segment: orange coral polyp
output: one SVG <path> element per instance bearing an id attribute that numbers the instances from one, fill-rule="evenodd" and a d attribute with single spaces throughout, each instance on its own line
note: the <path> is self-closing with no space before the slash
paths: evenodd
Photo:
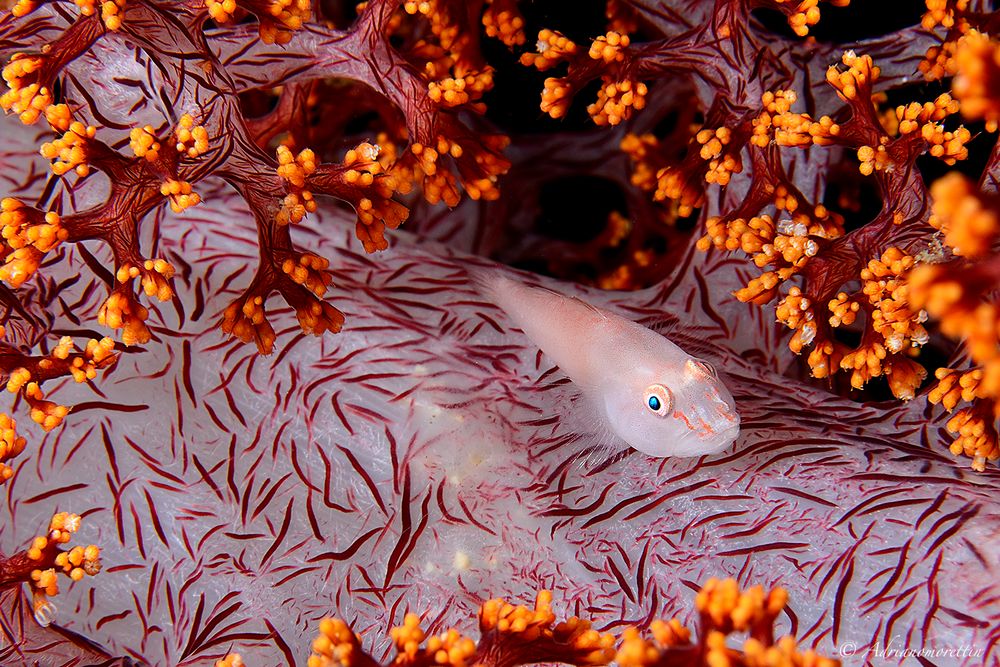
<path id="1" fill-rule="evenodd" d="M 482 22 L 487 35 L 498 39 L 506 45 L 510 47 L 524 44 L 526 40 L 524 29 L 525 22 L 517 7 L 517 0 L 489 0 L 489 4 L 483 13 Z"/>
<path id="2" fill-rule="evenodd" d="M 163 196 L 168 198 L 171 209 L 174 213 L 180 213 L 187 209 L 200 203 L 201 199 L 199 195 L 192 190 L 192 186 L 189 182 L 173 179 L 169 179 L 160 185 L 160 192 Z"/>
<path id="3" fill-rule="evenodd" d="M 87 16 L 95 15 L 97 2 L 100 1 L 101 15 L 101 19 L 107 29 L 114 31 L 120 29 L 124 16 L 124 8 L 126 4 L 126 0 L 74 0 L 82 15 Z"/>
<path id="4" fill-rule="evenodd" d="M 623 34 L 613 31 L 609 31 L 606 35 L 596 38 L 591 45 L 589 52 L 590 59 L 601 60 L 608 64 L 618 62 L 622 62 L 625 58 L 624 49 L 628 48 L 630 43 L 630 39 L 627 34 Z"/>
<path id="5" fill-rule="evenodd" d="M 302 28 L 311 15 L 311 0 L 205 0 L 205 6 L 213 20 L 223 24 L 232 20 L 237 8 L 241 8 L 258 17 L 260 40 L 266 44 L 286 44 L 291 41 L 293 34 Z"/>
<path id="6" fill-rule="evenodd" d="M 15 53 L 2 71 L 2 76 L 9 90 L 0 96 L 0 107 L 9 112 L 17 113 L 23 124 L 34 124 L 54 99 L 49 89 L 38 82 L 37 78 L 44 65 L 44 56 Z"/>
<path id="7" fill-rule="evenodd" d="M 142 157 L 151 162 L 155 162 L 159 157 L 160 144 L 157 140 L 154 128 L 147 124 L 146 126 L 133 128 L 130 132 L 130 146 L 134 154 L 138 157 Z"/>
<path id="8" fill-rule="evenodd" d="M 536 45 L 536 53 L 526 53 L 521 55 L 520 62 L 526 66 L 532 66 L 540 71 L 544 71 L 554 66 L 560 62 L 569 59 L 577 53 L 577 45 L 560 32 L 547 29 L 543 29 L 538 34 Z"/>
<path id="9" fill-rule="evenodd" d="M 842 55 L 841 62 L 849 68 L 845 71 L 841 71 L 837 66 L 831 66 L 827 71 L 827 80 L 837 91 L 839 96 L 846 101 L 854 100 L 863 92 L 870 95 L 872 83 L 879 78 L 880 68 L 874 65 L 872 58 L 868 55 L 858 55 L 853 51 L 849 50 Z"/>
<path id="10" fill-rule="evenodd" d="M 209 142 L 207 129 L 203 126 L 195 124 L 194 118 L 189 114 L 183 114 L 179 120 L 178 127 L 174 130 L 175 148 L 179 153 L 193 159 L 203 154 L 208 150 Z"/>
<path id="11" fill-rule="evenodd" d="M 88 143 L 96 136 L 96 128 L 92 126 L 85 126 L 79 122 L 72 122 L 66 132 L 58 139 L 52 142 L 45 143 L 41 146 L 40 153 L 45 158 L 53 161 L 51 166 L 54 173 L 60 176 L 73 169 L 81 178 L 89 175 L 90 167 L 87 163 L 88 153 Z"/>
<path id="12" fill-rule="evenodd" d="M 648 88 L 644 83 L 629 79 L 618 81 L 612 81 L 605 77 L 603 86 L 599 89 L 597 101 L 586 108 L 595 124 L 599 126 L 620 124 L 624 120 L 630 117 L 634 110 L 640 110 L 645 107 Z"/>
<path id="13" fill-rule="evenodd" d="M 985 119 L 988 131 L 996 131 L 1000 118 L 1000 101 L 995 92 L 1000 81 L 1000 48 L 989 36 L 971 29 L 957 43 L 954 49 L 954 61 L 947 70 L 955 75 L 952 86 L 955 97 L 961 102 L 962 112 L 965 117 L 971 119 Z"/>

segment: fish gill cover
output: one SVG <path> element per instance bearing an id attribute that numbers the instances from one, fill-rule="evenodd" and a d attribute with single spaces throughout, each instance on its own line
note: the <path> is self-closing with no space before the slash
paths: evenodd
<path id="1" fill-rule="evenodd" d="M 0 131 L 3 331 L 0 368 L 13 404 L 0 419 L 2 664 L 503 665 L 559 661 L 579 665 L 819 665 L 888 659 L 910 650 L 927 664 L 996 662 L 1000 626 L 997 408 L 1000 393 L 997 123 L 1000 119 L 1000 24 L 989 3 L 962 0 L 892 3 L 802 0 L 410 1 L 260 0 L 3 0 L 0 27 L 6 117 Z M 702 459 L 659 459 L 601 448 L 561 374 L 468 280 L 469 269 L 494 261 L 561 279 L 560 289 L 658 330 L 717 367 L 739 406 L 743 432 L 733 449 Z"/>

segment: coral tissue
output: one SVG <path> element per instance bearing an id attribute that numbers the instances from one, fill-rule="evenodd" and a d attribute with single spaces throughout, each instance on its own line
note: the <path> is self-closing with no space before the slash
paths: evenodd
<path id="1" fill-rule="evenodd" d="M 885 3 L 843 0 L 617 0 L 571 3 L 504 0 L 0 0 L 0 237 L 0 377 L 12 400 L 0 419 L 0 603 L 2 664 L 336 665 L 343 667 L 522 664 L 819 666 L 879 659 L 995 662 L 1000 621 L 1000 514 L 996 502 L 1000 389 L 1000 19 L 987 1 L 967 0 Z M 497 262 L 563 280 L 559 290 L 644 325 L 717 368 L 742 420 L 736 445 L 710 457 L 657 459 L 609 447 L 558 368 L 467 277 Z"/>

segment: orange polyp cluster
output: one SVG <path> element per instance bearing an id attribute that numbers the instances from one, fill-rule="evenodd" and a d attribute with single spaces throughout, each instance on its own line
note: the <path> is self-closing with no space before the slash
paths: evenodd
<path id="1" fill-rule="evenodd" d="M 59 545 L 66 544 L 80 527 L 81 521 L 79 515 L 63 512 L 59 512 L 52 517 L 47 535 L 35 537 L 26 553 L 29 560 L 42 562 L 42 566 L 31 571 L 30 577 L 33 599 L 33 608 L 36 620 L 44 627 L 50 623 L 56 610 L 48 598 L 58 594 L 58 573 L 61 572 L 77 582 L 87 575 L 93 576 L 101 571 L 100 549 L 94 545 L 83 547 L 78 546 L 69 551 L 57 551 Z M 50 567 L 43 566 L 51 563 Z"/>
<path id="2" fill-rule="evenodd" d="M 841 362 L 841 368 L 852 372 L 851 377 L 851 386 L 857 389 L 863 388 L 872 378 L 882 376 L 885 370 L 883 363 L 888 354 L 885 346 L 877 340 L 872 339 L 865 341 L 856 349 L 844 355 Z"/>
<path id="3" fill-rule="evenodd" d="M 895 109 L 895 114 L 899 122 L 899 134 L 906 134 L 916 131 L 926 124 L 933 121 L 940 121 L 960 110 L 961 104 L 948 93 L 943 93 L 932 102 L 921 104 L 914 102 L 907 105 L 900 105 Z"/>
<path id="4" fill-rule="evenodd" d="M 543 91 L 541 97 L 540 109 L 554 119 L 563 118 L 567 113 L 571 104 L 574 91 L 567 78 L 549 77 L 543 83 Z"/>
<path id="5" fill-rule="evenodd" d="M 126 4 L 126 0 L 100 0 L 101 15 L 101 19 L 107 29 L 114 31 L 120 29 L 124 16 L 124 8 Z M 96 12 L 97 0 L 73 0 L 80 10 L 82 15 L 87 16 L 93 16 Z"/>
<path id="6" fill-rule="evenodd" d="M 358 636 L 353 633 L 344 621 L 334 618 L 324 618 L 319 625 L 319 636 L 312 642 L 312 652 L 307 663 L 308 667 L 353 667 L 355 657 L 363 654 Z"/>
<path id="7" fill-rule="evenodd" d="M 934 81 L 955 74 L 957 68 L 955 57 L 958 46 L 957 41 L 946 41 L 939 46 L 932 46 L 928 48 L 924 58 L 918 65 L 918 69 L 927 81 Z"/>
<path id="8" fill-rule="evenodd" d="M 985 401 L 980 401 L 969 407 L 958 411 L 946 424 L 947 429 L 958 436 L 949 447 L 952 454 L 957 456 L 964 455 L 973 459 L 971 466 L 974 470 L 985 471 L 986 460 L 995 461 L 1000 459 L 1000 445 L 995 424 L 996 416 Z"/>
<path id="9" fill-rule="evenodd" d="M 195 124 L 194 118 L 189 114 L 183 114 L 180 119 L 172 137 L 173 146 L 179 155 L 194 159 L 208 150 L 208 134 L 206 128 Z M 130 132 L 130 146 L 137 157 L 144 157 L 150 162 L 156 162 L 161 156 L 161 145 L 152 126 L 134 127 Z"/>
<path id="10" fill-rule="evenodd" d="M 240 654 L 236 653 L 229 653 L 223 658 L 215 662 L 214 667 L 246 667 L 246 666 Z"/>
<path id="11" fill-rule="evenodd" d="M 17 435 L 15 420 L 5 413 L 0 413 L 0 485 L 13 477 L 14 472 L 6 462 L 21 453 L 27 444 L 25 438 Z"/>
<path id="12" fill-rule="evenodd" d="M 602 77 L 603 84 L 599 90 L 596 102 L 588 106 L 587 110 L 595 124 L 599 126 L 610 125 L 617 125 L 632 115 L 633 110 L 640 110 L 645 107 L 648 90 L 646 84 L 630 79 L 614 81 L 607 77 Z"/>
<path id="13" fill-rule="evenodd" d="M 882 335 L 889 353 L 899 353 L 906 347 L 919 347 L 927 341 L 929 335 L 921 323 L 927 318 L 925 313 L 910 306 L 909 289 L 904 276 L 915 264 L 915 259 L 894 246 L 884 252 L 880 259 L 872 259 L 861 272 L 862 290 L 873 307 L 871 315 L 871 327 Z"/>
<path id="14" fill-rule="evenodd" d="M 491 37 L 498 39 L 509 47 L 525 44 L 526 36 L 524 32 L 524 19 L 518 10 L 516 0 L 490 0 L 483 14 L 482 21 L 486 34 Z"/>
<path id="15" fill-rule="evenodd" d="M 327 302 L 316 299 L 309 300 L 294 304 L 296 313 L 296 317 L 302 330 L 316 336 L 322 336 L 325 332 L 336 333 L 340 331 L 345 320 L 344 314 Z"/>
<path id="16" fill-rule="evenodd" d="M 550 608 L 551 593 L 539 591 L 534 608 L 511 604 L 501 599 L 489 600 L 480 607 L 479 620 L 481 635 L 478 643 L 452 627 L 439 635 L 427 635 L 422 628 L 419 614 L 406 613 L 402 624 L 388 631 L 397 655 L 385 664 L 397 667 L 467 667 L 499 664 L 511 667 L 541 663 L 561 663 L 579 667 L 603 667 L 613 662 L 620 667 L 645 667 L 704 664 L 713 667 L 742 665 L 746 667 L 835 667 L 840 663 L 822 657 L 810 650 L 799 653 L 795 639 L 789 635 L 773 642 L 774 622 L 786 605 L 788 594 L 779 587 L 766 593 L 760 585 L 741 592 L 735 580 L 709 579 L 696 598 L 703 635 L 698 645 L 692 642 L 692 632 L 676 619 L 651 621 L 648 632 L 653 639 L 646 639 L 636 627 L 624 628 L 617 651 L 613 634 L 594 631 L 588 622 L 575 617 L 557 623 Z M 362 649 L 360 637 L 340 618 L 322 618 L 318 635 L 313 641 L 307 667 L 379 667 L 380 663 Z M 215 667 L 242 667 L 244 663 L 237 653 L 228 653 Z M 742 648 L 729 647 L 734 632 L 748 633 Z"/>
<path id="17" fill-rule="evenodd" d="M 292 151 L 286 146 L 282 145 L 277 147 L 277 156 L 279 164 L 277 171 L 278 175 L 297 188 L 304 188 L 307 176 L 313 173 L 317 166 L 315 154 L 311 149 L 303 149 L 297 156 L 293 156 Z"/>
<path id="18" fill-rule="evenodd" d="M 37 8 L 38 4 L 37 0 L 17 0 L 11 8 L 11 14 L 15 17 L 21 17 L 26 15 L 33 11 Z"/>
<path id="19" fill-rule="evenodd" d="M 82 355 L 74 357 L 69 368 L 71 375 L 78 384 L 95 378 L 98 368 L 102 367 L 113 357 L 114 349 L 114 341 L 109 337 L 105 337 L 99 340 L 93 339 L 88 340 L 86 347 Z M 69 337 L 64 337 L 60 344 L 71 343 Z"/>
<path id="20" fill-rule="evenodd" d="M 931 30 L 940 25 L 946 28 L 952 28 L 955 24 L 956 19 L 955 14 L 956 11 L 964 11 L 968 8 L 969 0 L 925 0 L 925 4 L 927 9 L 922 18 L 921 24 L 924 29 Z"/>
<path id="21" fill-rule="evenodd" d="M 44 65 L 44 56 L 15 53 L 2 71 L 2 76 L 9 90 L 0 96 L 0 107 L 9 112 L 17 113 L 23 124 L 34 124 L 53 100 L 50 90 L 35 80 Z"/>
<path id="22" fill-rule="evenodd" d="M 782 8 L 787 17 L 788 25 L 797 36 L 806 37 L 809 33 L 809 29 L 818 23 L 821 17 L 819 6 L 819 0 L 775 0 L 778 6 Z M 828 0 L 831 5 L 837 7 L 847 7 L 851 0 Z M 793 6 L 784 10 L 785 4 Z"/>
<path id="23" fill-rule="evenodd" d="M 140 284 L 147 296 L 155 297 L 160 301 L 168 301 L 173 297 L 174 291 L 170 283 L 175 273 L 174 268 L 168 261 L 161 259 L 145 260 L 142 267 L 126 262 L 119 267 L 116 272 L 116 279 L 120 285 L 126 285 L 136 278 L 140 278 Z"/>
<path id="24" fill-rule="evenodd" d="M 841 59 L 842 63 L 848 67 L 847 71 L 842 71 L 835 65 L 828 68 L 826 76 L 827 80 L 837 91 L 839 96 L 847 102 L 858 98 L 859 94 L 870 94 L 872 84 L 878 79 L 880 69 L 874 65 L 872 58 L 868 55 L 859 56 L 852 49 L 844 53 Z"/>
<path id="25" fill-rule="evenodd" d="M 776 319 L 795 331 L 789 343 L 789 347 L 795 354 L 800 354 L 804 348 L 812 343 L 817 333 L 817 327 L 814 317 L 811 300 L 802 293 L 800 288 L 792 287 L 787 296 L 780 300 L 776 308 Z"/>
<path id="26" fill-rule="evenodd" d="M 428 85 L 428 94 L 432 100 L 444 107 L 454 107 L 468 104 L 472 101 L 480 99 L 484 93 L 492 89 L 493 85 L 493 69 L 488 67 L 480 71 L 467 73 L 462 77 L 455 77 L 432 81 Z"/>
<path id="27" fill-rule="evenodd" d="M 775 223 L 770 215 L 765 214 L 746 220 L 737 218 L 724 223 L 721 218 L 714 216 L 706 222 L 706 235 L 697 241 L 697 247 L 704 251 L 711 247 L 728 251 L 741 250 L 752 256 L 755 265 L 761 268 L 771 265 L 776 269 L 751 280 L 746 287 L 735 292 L 738 299 L 745 302 L 764 303 L 774 297 L 776 286 L 796 273 L 819 251 L 819 245 L 813 236 L 825 237 L 829 233 L 824 224 L 828 222 L 825 208 L 817 206 L 814 210 L 815 220 L 801 213 L 791 220 L 787 219 Z M 794 212 L 798 207 L 797 199 L 776 189 L 775 194 L 782 206 Z M 798 325 L 788 325 L 797 329 Z M 793 348 L 796 353 L 802 350 Z M 779 321 L 785 320 L 779 316 Z"/>
<path id="28" fill-rule="evenodd" d="M 237 7 L 241 7 L 247 11 L 256 15 L 259 20 L 259 33 L 261 41 L 267 44 L 288 44 L 295 32 L 301 29 L 311 14 L 311 0 L 205 0 L 205 5 L 212 19 L 219 23 L 226 23 L 233 19 Z"/>
<path id="29" fill-rule="evenodd" d="M 326 270 L 329 266 L 329 261 L 322 257 L 311 253 L 304 253 L 296 259 L 290 258 L 285 259 L 281 266 L 282 271 L 296 283 L 304 286 L 318 297 L 324 296 L 330 284 L 330 277 Z"/>
<path id="30" fill-rule="evenodd" d="M 780 146 L 806 147 L 813 144 L 820 145 L 829 145 L 840 131 L 840 126 L 833 122 L 829 116 L 823 116 L 819 121 L 815 121 L 807 114 L 791 113 L 790 109 L 797 100 L 797 95 L 793 90 L 779 90 L 773 92 L 769 91 L 762 95 L 763 111 L 752 121 L 753 133 L 750 139 L 751 143 L 762 148 L 767 147 L 773 139 Z"/>
<path id="31" fill-rule="evenodd" d="M 233 17 L 237 8 L 236 0 L 206 0 L 205 4 L 211 18 L 219 24 L 223 24 L 229 22 Z"/>
<path id="32" fill-rule="evenodd" d="M 57 566 L 74 581 L 79 581 L 86 575 L 96 575 L 100 570 L 101 565 L 99 560 L 100 550 L 94 545 L 85 546 L 77 546 L 67 552 L 60 553 L 55 560 Z"/>
<path id="33" fill-rule="evenodd" d="M 859 390 L 873 378 L 886 376 L 890 388 L 896 397 L 903 400 L 913 399 L 916 389 L 927 376 L 923 367 L 902 355 L 911 354 L 928 340 L 928 334 L 921 323 L 927 318 L 923 311 L 913 309 L 910 303 L 909 290 L 905 277 L 916 260 L 893 246 L 886 250 L 880 258 L 871 260 L 861 272 L 862 292 L 867 298 L 870 309 L 869 330 L 879 336 L 866 335 L 857 349 L 842 355 L 839 367 L 852 372 L 850 385 Z M 857 301 L 843 292 L 828 303 L 830 326 L 852 325 L 861 306 Z M 836 348 L 828 344 L 826 355 L 840 356 Z M 826 360 L 817 357 L 823 367 L 827 365 Z"/>
<path id="34" fill-rule="evenodd" d="M 537 594 L 534 608 L 512 605 L 501 599 L 492 599 L 482 605 L 479 616 L 479 624 L 483 637 L 480 642 L 500 647 L 505 653 L 522 656 L 518 663 L 539 662 L 563 662 L 580 666 L 605 665 L 614 658 L 614 637 L 609 633 L 602 634 L 593 629 L 588 621 L 572 617 L 563 622 L 555 623 L 556 618 L 551 609 L 552 593 L 544 589 Z"/>
<path id="35" fill-rule="evenodd" d="M 44 112 L 47 121 L 54 131 L 62 132 L 66 132 L 69 128 L 72 122 L 72 114 L 67 104 L 52 104 L 45 108 Z"/>
<path id="36" fill-rule="evenodd" d="M 657 174 L 657 187 L 654 193 L 654 199 L 658 201 L 669 200 L 678 202 L 678 215 L 684 217 L 692 214 L 694 208 L 699 207 L 704 203 L 704 190 L 699 187 L 699 183 L 681 168 L 671 167 L 660 168 Z"/>
<path id="37" fill-rule="evenodd" d="M 543 29 L 538 34 L 535 53 L 524 53 L 519 57 L 522 65 L 534 67 L 540 71 L 546 71 L 560 62 L 569 59 L 577 53 L 577 46 L 574 42 L 558 31 Z"/>
<path id="38" fill-rule="evenodd" d="M 964 371 L 946 368 L 939 368 L 935 373 L 935 377 L 938 381 L 937 385 L 928 393 L 928 400 L 933 404 L 940 404 L 950 412 L 956 407 L 959 402 L 969 402 L 986 397 L 983 383 L 984 371 L 980 368 Z"/>
<path id="39" fill-rule="evenodd" d="M 438 149 L 447 148 L 448 153 L 454 156 L 456 152 L 460 153 L 455 159 L 459 161 L 474 162 L 476 172 L 481 175 L 477 177 L 463 177 L 463 185 L 467 195 L 474 200 L 494 201 L 499 198 L 498 177 L 509 170 L 510 163 L 502 157 L 502 151 L 508 146 L 510 141 L 508 137 L 503 135 L 488 135 L 478 138 L 482 148 L 471 153 L 466 153 L 459 144 L 442 136 L 438 138 Z"/>
<path id="40" fill-rule="evenodd" d="M 146 343 L 151 339 L 151 333 L 145 322 L 148 317 L 148 309 L 139 304 L 127 286 L 121 286 L 112 293 L 101 307 L 98 314 L 98 323 L 113 329 L 122 329 L 121 340 L 127 346 Z"/>
<path id="41" fill-rule="evenodd" d="M 196 125 L 193 117 L 189 114 L 183 114 L 179 120 L 178 126 L 174 133 L 176 150 L 181 154 L 193 159 L 204 153 L 208 150 L 208 132 L 204 126 Z"/>
<path id="42" fill-rule="evenodd" d="M 277 147 L 277 156 L 279 164 L 277 171 L 278 175 L 288 183 L 290 192 L 283 198 L 281 206 L 275 218 L 278 223 L 284 225 L 300 222 L 306 214 L 317 210 L 317 205 L 311 192 L 305 188 L 306 178 L 316 170 L 317 164 L 314 152 L 310 149 L 304 149 L 295 157 L 289 148 L 283 145 Z"/>
<path id="43" fill-rule="evenodd" d="M 0 267 L 0 279 L 13 288 L 19 287 L 36 272 L 45 254 L 54 249 L 69 237 L 69 232 L 60 225 L 59 215 L 53 211 L 43 213 L 36 209 L 27 207 L 15 198 L 4 198 L 0 203 L 0 232 L 8 247 L 13 251 L 6 255 L 4 264 Z"/>
<path id="44" fill-rule="evenodd" d="M 24 368 L 17 368 L 10 372 L 7 382 L 5 386 L 8 391 L 12 393 L 16 393 L 22 390 L 31 381 L 31 372 Z"/>
<path id="45" fill-rule="evenodd" d="M 86 126 L 80 122 L 72 122 L 66 132 L 59 138 L 52 142 L 45 143 L 41 146 L 40 154 L 47 159 L 54 160 L 51 166 L 54 173 L 60 176 L 73 169 L 80 177 L 87 176 L 91 170 L 87 163 L 88 151 L 88 141 L 95 137 L 96 131 L 95 126 Z"/>
<path id="46" fill-rule="evenodd" d="M 359 194 L 352 199 L 358 219 L 356 226 L 356 236 L 362 243 L 366 252 L 370 253 L 385 250 L 389 245 L 384 233 L 386 228 L 396 229 L 406 218 L 409 212 L 406 207 L 392 199 L 397 190 L 398 178 L 394 175 L 385 173 L 384 166 L 377 160 L 381 151 L 380 147 L 366 142 L 347 152 L 342 164 L 350 169 L 344 172 L 344 181 L 358 190 Z M 420 167 L 430 180 L 425 181 L 425 196 L 430 201 L 438 195 L 433 190 L 436 176 L 441 177 L 437 170 L 438 151 L 415 143 L 410 150 L 420 161 Z M 453 178 L 448 183 L 452 186 L 447 201 L 451 206 L 457 203 L 459 195 Z M 454 157 L 461 157 L 462 151 L 456 144 L 453 149 L 445 142 L 438 146 L 446 154 L 451 150 Z M 442 174 L 452 175 L 442 170 Z"/>
<path id="47" fill-rule="evenodd" d="M 834 660 L 820 656 L 813 650 L 799 651 L 796 640 L 790 636 L 783 636 L 774 645 L 768 646 L 759 640 L 752 638 L 743 643 L 743 651 L 745 663 L 748 667 L 835 667 L 840 664 Z"/>
<path id="48" fill-rule="evenodd" d="M 189 208 L 196 205 L 201 202 L 200 195 L 192 191 L 192 186 L 189 182 L 175 179 L 168 179 L 160 185 L 160 193 L 164 196 L 168 198 L 171 209 L 174 213 L 180 213 Z"/>
<path id="49" fill-rule="evenodd" d="M 804 37 L 808 35 L 809 29 L 813 25 L 817 24 L 820 18 L 820 11 L 818 5 L 818 0 L 802 0 L 796 8 L 796 10 L 788 16 L 788 24 L 798 37 Z"/>
<path id="50" fill-rule="evenodd" d="M 133 128 L 130 132 L 130 146 L 134 153 L 137 157 L 144 158 L 150 162 L 155 162 L 159 157 L 159 153 L 161 146 L 157 139 L 154 128 L 150 125 Z"/>
<path id="51" fill-rule="evenodd" d="M 889 387 L 894 396 L 899 400 L 908 401 L 915 397 L 917 389 L 927 377 L 927 371 L 921 364 L 914 360 L 900 355 L 894 355 L 888 357 L 884 365 L 884 373 Z"/>
<path id="52" fill-rule="evenodd" d="M 603 36 L 597 38 L 593 41 L 589 50 L 589 57 L 595 60 L 601 60 L 608 64 L 624 61 L 625 57 L 623 50 L 627 48 L 630 43 L 630 39 L 627 34 L 623 34 L 613 31 L 609 31 Z"/>
<path id="53" fill-rule="evenodd" d="M 933 156 L 938 158 L 949 165 L 953 165 L 958 160 L 965 160 L 968 156 L 968 150 L 966 145 L 972 138 L 971 132 L 964 127 L 960 127 L 953 131 L 946 131 L 942 124 L 926 123 L 921 127 L 921 136 L 930 144 L 929 153 Z"/>
<path id="54" fill-rule="evenodd" d="M 271 354 L 276 336 L 274 330 L 267 320 L 263 305 L 264 299 L 259 295 L 253 295 L 233 302 L 224 311 L 221 327 L 224 332 L 233 336 L 245 343 L 254 342 L 261 354 Z"/>
<path id="55" fill-rule="evenodd" d="M 452 628 L 441 634 L 427 637 L 425 645 L 422 649 L 420 645 L 425 639 L 425 634 L 420 625 L 420 618 L 417 614 L 406 613 L 403 625 L 390 629 L 390 635 L 398 653 L 395 664 L 399 665 L 414 664 L 427 664 L 446 665 L 450 667 L 464 667 L 471 662 L 477 652 L 477 643 Z"/>
<path id="56" fill-rule="evenodd" d="M 829 322 L 832 327 L 837 327 L 842 325 L 847 326 L 851 325 L 856 320 L 857 314 L 860 309 L 860 304 L 856 301 L 852 299 L 844 292 L 839 292 L 835 299 L 829 301 L 828 308 L 831 313 Z"/>
<path id="57" fill-rule="evenodd" d="M 730 128 L 721 127 L 714 130 L 708 129 L 703 129 L 696 134 L 695 139 L 702 146 L 700 150 L 700 157 L 708 163 L 708 169 L 705 176 L 706 182 L 723 186 L 728 185 L 733 173 L 738 173 L 742 171 L 742 164 L 737 154 L 724 153 L 724 149 L 730 142 L 732 134 Z"/>
<path id="58" fill-rule="evenodd" d="M 773 621 L 784 608 L 788 598 L 787 592 L 779 587 L 766 594 L 761 586 L 755 586 L 744 592 L 740 591 L 738 583 L 733 579 L 719 580 L 711 577 L 705 584 L 695 598 L 696 609 L 712 623 L 713 628 L 725 634 L 735 631 L 745 632 L 755 627 L 773 625 Z"/>
<path id="59" fill-rule="evenodd" d="M 857 150 L 857 156 L 860 163 L 859 170 L 863 175 L 868 176 L 877 171 L 883 171 L 889 168 L 892 163 L 884 145 L 880 145 L 876 147 L 868 146 L 863 146 Z"/>
<path id="60" fill-rule="evenodd" d="M 391 628 L 389 633 L 398 653 L 402 656 L 412 661 L 416 656 L 425 637 L 425 633 L 420 626 L 420 616 L 413 613 L 407 613 L 404 617 L 404 625 Z"/>
<path id="61" fill-rule="evenodd" d="M 632 184 L 645 191 L 652 192 L 657 189 L 657 173 L 665 167 L 658 155 L 659 141 L 653 134 L 636 135 L 629 133 L 622 140 L 620 146 L 621 150 L 629 155 L 633 168 L 630 178 Z"/>
<path id="62" fill-rule="evenodd" d="M 987 131 L 996 131 L 1000 122 L 1000 98 L 995 93 L 1000 87 L 1000 47 L 986 35 L 974 30 L 971 30 L 957 42 L 954 52 L 954 64 L 949 73 L 956 74 L 951 86 L 955 96 L 961 103 L 963 115 L 969 119 L 985 119 Z"/>
<path id="63" fill-rule="evenodd" d="M 311 0 L 271 0 L 266 7 L 266 13 L 258 15 L 260 19 L 260 40 L 266 44 L 286 44 L 291 41 L 293 34 L 302 28 L 305 22 L 309 19 L 311 12 Z"/>
<path id="64" fill-rule="evenodd" d="M 996 460 L 1000 454 L 997 442 L 996 420 L 1000 414 L 1000 308 L 994 295 L 997 281 L 993 249 L 1000 234 L 1000 226 L 997 222 L 995 196 L 983 193 L 961 175 L 950 174 L 932 184 L 933 213 L 929 222 L 944 232 L 946 242 L 962 260 L 951 264 L 926 264 L 915 267 L 908 277 L 912 308 L 923 308 L 939 322 L 943 334 L 966 341 L 965 345 L 976 367 L 967 371 L 943 368 L 936 371 L 937 384 L 928 395 L 931 403 L 940 403 L 951 412 L 960 401 L 970 401 L 972 405 L 957 412 L 947 423 L 948 430 L 957 436 L 951 446 L 953 454 L 971 456 L 973 469 L 982 470 L 987 460 Z"/>
<path id="65" fill-rule="evenodd" d="M 930 189 L 933 202 L 930 224 L 944 233 L 944 240 L 956 255 L 974 258 L 980 257 L 989 252 L 992 243 L 1000 234 L 1000 217 L 998 217 L 996 206 L 988 196 L 982 194 L 972 182 L 957 172 L 952 172 L 934 182 Z"/>

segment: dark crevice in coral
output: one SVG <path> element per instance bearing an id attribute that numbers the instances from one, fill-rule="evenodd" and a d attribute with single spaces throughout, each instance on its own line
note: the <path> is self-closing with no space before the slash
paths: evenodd
<path id="1" fill-rule="evenodd" d="M 876 184 L 873 179 L 861 175 L 855 162 L 843 162 L 839 165 L 831 167 L 830 176 L 826 184 L 822 202 L 828 209 L 843 216 L 845 231 L 850 232 L 860 228 L 872 221 L 882 208 L 882 200 Z"/>
<path id="2" fill-rule="evenodd" d="M 276 108 L 278 104 L 278 96 L 268 91 L 264 91 L 259 89 L 254 89 L 239 94 L 238 97 L 240 105 L 240 110 L 247 119 L 251 119 L 260 118 L 265 116 Z"/>
<path id="3" fill-rule="evenodd" d="M 560 31 L 583 48 L 596 37 L 606 32 L 605 2 L 592 0 L 576 1 L 563 0 L 556 2 L 525 3 L 519 6 L 524 16 L 526 43 L 511 50 L 500 41 L 483 36 L 481 46 L 484 57 L 495 69 L 493 90 L 482 97 L 487 107 L 486 116 L 504 132 L 522 134 L 593 131 L 594 126 L 584 104 L 573 104 L 565 118 L 556 120 L 541 112 L 538 106 L 539 94 L 547 77 L 565 75 L 565 65 L 543 72 L 523 65 L 518 61 L 521 53 L 533 51 L 539 30 L 546 28 Z M 594 99 L 600 82 L 592 82 L 577 94 L 578 100 Z"/>
<path id="4" fill-rule="evenodd" d="M 626 199 L 619 186 L 609 180 L 585 175 L 556 179 L 542 185 L 539 197 L 541 212 L 534 231 L 548 238 L 577 243 L 585 243 L 594 239 L 604 230 L 609 215 L 612 211 L 627 212 Z"/>
<path id="5" fill-rule="evenodd" d="M 926 6 L 921 0 L 901 0 L 892 2 L 853 2 L 845 7 L 836 7 L 825 3 L 820 5 L 822 19 L 817 25 L 810 27 L 809 35 L 819 42 L 844 44 L 887 35 L 912 26 L 919 25 Z M 800 40 L 788 25 L 787 17 L 777 10 L 765 9 L 755 9 L 751 14 L 765 29 L 787 39 Z"/>

